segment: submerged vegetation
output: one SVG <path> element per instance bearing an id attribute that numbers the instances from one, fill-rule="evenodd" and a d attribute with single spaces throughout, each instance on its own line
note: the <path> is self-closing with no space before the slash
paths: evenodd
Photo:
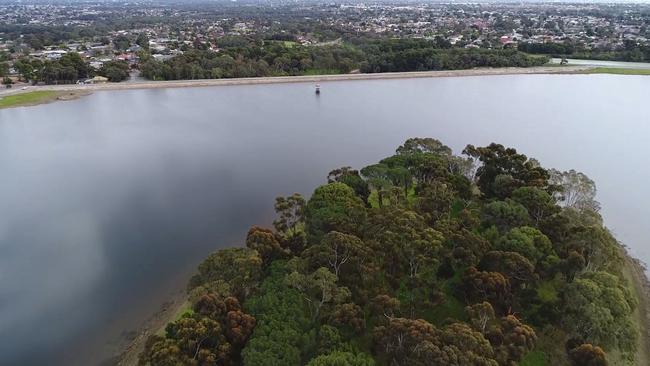
<path id="1" fill-rule="evenodd" d="M 151 336 L 140 358 L 140 365 L 285 365 L 289 366 L 456 365 L 589 365 L 632 364 L 639 336 L 631 317 L 637 303 L 622 273 L 624 251 L 602 223 L 593 180 L 576 171 L 561 172 L 542 168 L 535 160 L 496 143 L 485 147 L 467 146 L 460 157 L 434 138 L 413 138 L 398 148 L 394 155 L 358 171 L 348 167 L 333 170 L 308 200 L 297 194 L 276 199 L 277 218 L 271 228 L 252 227 L 246 236 L 246 247 L 220 250 L 206 258 L 190 281 L 187 292 L 193 309 L 167 326 L 164 335 Z"/>

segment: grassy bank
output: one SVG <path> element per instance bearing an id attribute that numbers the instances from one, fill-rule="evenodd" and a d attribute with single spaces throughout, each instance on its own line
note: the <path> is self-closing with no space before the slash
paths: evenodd
<path id="1" fill-rule="evenodd" d="M 585 71 L 585 73 L 594 74 L 607 74 L 628 75 L 650 75 L 650 69 L 642 69 L 624 68 L 602 67 L 596 67 Z"/>
<path id="2" fill-rule="evenodd" d="M 46 102 L 51 101 L 57 98 L 58 92 L 56 91 L 34 91 L 31 92 L 9 95 L 0 99 L 0 108 L 6 108 L 39 104 Z"/>
<path id="3" fill-rule="evenodd" d="M 89 91 L 79 90 L 70 90 L 66 91 L 60 90 L 40 90 L 36 91 L 33 91 L 8 95 L 0 98 L 0 109 L 16 107 L 30 106 L 47 103 L 59 100 L 72 100 L 89 94 Z"/>

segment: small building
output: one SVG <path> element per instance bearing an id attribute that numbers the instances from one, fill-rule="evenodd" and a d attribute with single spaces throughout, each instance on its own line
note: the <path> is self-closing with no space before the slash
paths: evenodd
<path id="1" fill-rule="evenodd" d="M 153 54 L 152 56 L 154 60 L 159 61 L 165 61 L 170 59 L 173 58 L 173 55 L 154 54 Z"/>
<path id="2" fill-rule="evenodd" d="M 105 62 L 99 61 L 92 61 L 88 64 L 94 69 L 97 70 L 101 69 L 104 63 Z"/>
<path id="3" fill-rule="evenodd" d="M 108 82 L 108 78 L 101 76 L 97 75 L 99 76 L 96 76 L 91 79 L 89 79 L 84 82 L 87 84 L 101 84 L 106 83 Z"/>
<path id="4" fill-rule="evenodd" d="M 43 51 L 43 55 L 49 60 L 57 60 L 61 58 L 64 55 L 68 53 L 68 51 L 62 50 L 46 50 L 48 51 Z"/>

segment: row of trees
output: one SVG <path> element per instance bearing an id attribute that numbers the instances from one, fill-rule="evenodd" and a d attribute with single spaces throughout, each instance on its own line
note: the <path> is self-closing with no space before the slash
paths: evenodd
<path id="1" fill-rule="evenodd" d="M 546 43 L 534 43 L 520 42 L 517 47 L 519 51 L 534 54 L 545 54 L 557 56 L 561 56 L 572 55 L 576 50 L 576 45 L 569 43 L 545 42 Z"/>
<path id="2" fill-rule="evenodd" d="M 311 366 L 432 365 L 518 365 L 534 355 L 547 365 L 607 365 L 614 353 L 630 363 L 636 348 L 637 332 L 630 319 L 636 303 L 622 274 L 622 249 L 601 223 L 594 182 L 581 173 L 547 170 L 516 150 L 495 144 L 483 147 L 467 146 L 462 157 L 453 155 L 450 149 L 435 139 L 414 138 L 398 148 L 396 154 L 359 171 L 346 167 L 329 172 L 328 183 L 316 189 L 308 201 L 298 194 L 276 199 L 277 218 L 271 228 L 252 227 L 246 238 L 246 247 L 221 250 L 209 256 L 199 267 L 188 288 L 192 310 L 168 325 L 164 336 L 151 337 L 139 361 L 143 365 L 307 365 Z"/>
<path id="3" fill-rule="evenodd" d="M 354 70 L 365 72 L 381 72 L 464 69 L 479 67 L 525 67 L 542 65 L 549 61 L 546 57 L 530 56 L 515 50 L 453 49 L 442 40 L 435 41 L 403 39 L 357 40 L 350 43 L 321 46 L 302 46 L 295 43 L 286 43 L 282 41 L 248 41 L 238 37 L 239 43 L 227 41 L 219 45 L 224 48 L 218 53 L 208 50 L 194 49 L 163 62 L 150 59 L 142 64 L 142 73 L 144 77 L 154 80 L 251 77 L 338 73 L 348 73 Z"/>
<path id="4" fill-rule="evenodd" d="M 527 43 L 523 42 L 518 45 L 518 50 L 526 53 L 550 55 L 556 57 L 569 57 L 583 59 L 589 59 L 613 61 L 640 62 L 650 62 L 650 46 L 642 44 L 629 40 L 625 40 L 622 46 L 615 49 L 603 49 L 597 48 L 591 49 L 587 48 L 580 44 L 548 42 L 546 43 Z"/>
<path id="5" fill-rule="evenodd" d="M 476 67 L 522 67 L 541 66 L 548 62 L 547 57 L 530 56 L 512 49 L 469 49 L 451 48 L 440 39 L 434 42 L 418 39 L 383 39 L 370 42 L 363 42 L 360 46 L 366 56 L 365 61 L 361 66 L 362 72 L 392 72 L 438 70 L 470 69 Z"/>
<path id="6" fill-rule="evenodd" d="M 549 60 L 542 56 L 530 56 L 516 50 L 506 49 L 500 50 L 451 48 L 449 43 L 440 38 L 433 41 L 408 39 L 354 40 L 348 44 L 334 44 L 322 46 L 302 46 L 294 42 L 270 40 L 265 41 L 238 37 L 225 37 L 220 40 L 221 52 L 216 52 L 206 49 L 205 44 L 199 43 L 182 54 L 165 61 L 157 61 L 146 52 L 140 52 L 141 60 L 140 68 L 142 76 L 151 80 L 173 80 L 250 77 L 348 73 L 355 70 L 368 73 L 410 71 L 466 69 L 477 67 L 526 67 L 543 65 Z M 75 51 L 64 55 L 58 60 L 44 61 L 25 58 L 17 60 L 14 66 L 24 80 L 54 84 L 65 84 L 96 75 L 104 76 L 115 82 L 126 80 L 129 75 L 129 65 L 124 62 L 114 61 L 105 63 L 100 70 L 93 70 Z M 113 39 L 117 49 L 127 49 L 133 40 L 122 36 Z M 149 40 L 142 33 L 135 41 L 146 49 Z"/>
<path id="7" fill-rule="evenodd" d="M 42 82 L 48 84 L 66 84 L 75 83 L 80 79 L 88 78 L 90 74 L 90 66 L 76 53 L 67 53 L 57 60 L 49 61 L 43 61 L 36 59 L 19 59 L 14 63 L 14 67 L 25 81 Z"/>
<path id="8" fill-rule="evenodd" d="M 53 60 L 43 61 L 36 59 L 23 58 L 18 60 L 14 63 L 14 67 L 18 72 L 24 81 L 30 81 L 34 83 L 57 84 L 73 84 L 78 81 L 98 75 L 105 76 L 111 81 L 119 82 L 128 79 L 129 75 L 129 66 L 126 62 L 120 61 L 112 61 L 104 63 L 101 69 L 97 70 L 92 69 L 86 61 L 82 59 L 78 53 L 71 52 L 63 55 L 57 60 Z"/>
<path id="9" fill-rule="evenodd" d="M 219 53 L 207 50 L 193 49 L 164 62 L 149 60 L 142 64 L 142 75 L 147 78 L 155 80 L 192 79 L 207 78 L 227 78 L 273 76 L 300 75 L 312 73 L 347 73 L 357 68 L 362 56 L 360 52 L 353 48 L 344 46 L 304 47 L 294 44 L 286 45 L 282 42 L 271 42 L 264 45 L 253 43 L 243 47 L 239 45 L 225 48 Z"/>

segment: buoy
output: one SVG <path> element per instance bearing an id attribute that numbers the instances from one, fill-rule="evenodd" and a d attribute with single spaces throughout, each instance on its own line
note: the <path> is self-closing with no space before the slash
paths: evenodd
<path id="1" fill-rule="evenodd" d="M 316 84 L 315 88 L 315 92 L 316 94 L 320 94 L 320 85 L 318 84 Z"/>

